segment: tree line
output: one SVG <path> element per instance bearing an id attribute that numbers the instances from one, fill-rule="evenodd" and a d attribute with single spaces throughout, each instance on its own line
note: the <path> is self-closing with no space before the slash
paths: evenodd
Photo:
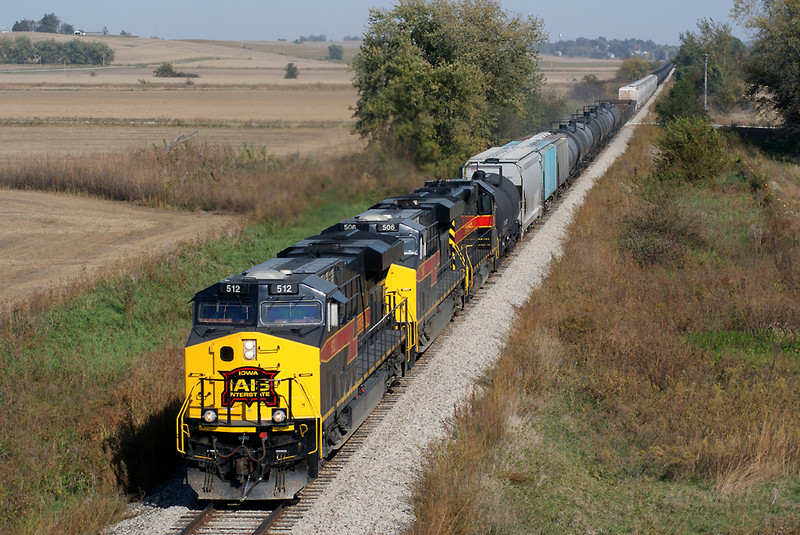
<path id="1" fill-rule="evenodd" d="M 73 34 L 75 30 L 73 25 L 62 22 L 54 13 L 43 15 L 42 19 L 38 21 L 30 19 L 23 19 L 15 22 L 12 27 L 12 32 L 37 32 L 50 33 Z"/>
<path id="2" fill-rule="evenodd" d="M 114 58 L 114 50 L 106 44 L 97 42 L 89 42 L 78 39 L 74 39 L 66 42 L 58 42 L 54 40 L 44 40 L 33 43 L 27 36 L 18 36 L 13 39 L 0 38 L 0 63 L 9 64 L 28 64 L 32 63 L 51 64 L 64 64 L 99 65 L 112 62 Z"/>
<path id="3" fill-rule="evenodd" d="M 607 39 L 601 36 L 596 39 L 585 38 L 581 37 L 574 40 L 564 40 L 543 44 L 540 51 L 545 54 L 596 58 L 596 59 L 612 57 L 620 58 L 633 57 L 644 57 L 651 60 L 663 60 L 673 58 L 678 51 L 678 46 L 657 44 L 651 40 L 644 40 L 632 38 L 623 40 L 615 39 Z"/>

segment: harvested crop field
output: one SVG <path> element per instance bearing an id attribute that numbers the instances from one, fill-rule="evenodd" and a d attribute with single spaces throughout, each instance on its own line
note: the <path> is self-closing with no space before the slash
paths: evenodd
<path id="1" fill-rule="evenodd" d="M 613 79 L 624 61 L 616 58 L 604 59 L 574 58 L 545 55 L 540 59 L 539 66 L 546 78 L 548 85 L 553 84 L 566 83 L 574 81 L 579 81 L 586 75 L 595 75 L 601 80 Z"/>
<path id="2" fill-rule="evenodd" d="M 352 108 L 357 98 L 346 63 L 324 61 L 328 42 L 294 47 L 291 43 L 236 43 L 109 37 L 80 37 L 106 43 L 115 51 L 114 61 L 109 65 L 76 68 L 40 65 L 0 65 L 0 100 L 0 168 L 14 168 L 32 160 L 59 159 L 164 146 L 179 136 L 196 133 L 193 142 L 262 149 L 269 155 L 304 154 L 339 154 L 360 149 L 364 143 L 352 133 Z M 238 225 L 236 218 L 230 216 L 157 210 L 121 203 L 60 194 L 0 189 L 0 241 L 6 254 L 0 264 L 3 292 L 0 296 L 0 309 L 30 295 L 34 290 L 54 287 L 83 277 L 126 258 L 160 250 Z M 191 78 L 155 78 L 154 69 L 163 62 L 172 63 L 177 71 L 197 75 Z M 28 33 L 23 35 L 33 41 L 44 39 L 71 41 L 75 36 Z M 285 66 L 292 61 L 300 69 L 298 79 L 284 79 Z M 358 44 L 343 44 L 351 55 Z"/>
<path id="3" fill-rule="evenodd" d="M 266 148 L 269 154 L 337 154 L 359 150 L 364 144 L 352 131 L 350 106 L 355 105 L 356 93 L 351 87 L 338 87 L 304 88 L 186 90 L 128 90 L 84 89 L 72 91 L 32 89 L 28 91 L 5 91 L 2 98 L 8 105 L 0 110 L 0 159 L 8 161 L 47 156 L 76 155 L 97 152 L 108 152 L 163 145 L 181 135 L 199 132 L 196 141 L 240 147 L 246 144 Z"/>
<path id="4" fill-rule="evenodd" d="M 187 121 L 219 125 L 251 123 L 256 125 L 265 123 L 308 124 L 322 126 L 349 123 L 353 118 L 349 107 L 355 105 L 357 94 L 353 87 L 341 88 L 262 89 L 176 90 L 108 90 L 89 88 L 76 91 L 43 90 L 9 91 L 3 93 L 4 106 L 0 112 L 0 121 L 62 122 L 69 120 L 82 119 L 99 122 L 123 123 L 127 121 L 159 120 L 176 122 Z"/>
<path id="5" fill-rule="evenodd" d="M 22 126 L 0 126 L 0 160 L 8 162 L 21 162 L 29 159 L 86 155 L 101 152 L 112 152 L 145 147 L 163 147 L 179 136 L 197 132 L 194 141 L 221 144 L 240 147 L 246 144 L 258 147 L 265 147 L 269 154 L 280 156 L 297 153 L 310 154 L 336 154 L 355 151 L 363 147 L 363 143 L 357 136 L 351 135 L 350 126 L 253 128 L 244 127 L 210 128 L 191 126 L 136 126 L 60 125 L 52 126 L 32 125 Z"/>
<path id="6" fill-rule="evenodd" d="M 122 203 L 54 193 L 0 189 L 0 243 L 4 252 L 0 262 L 0 285 L 3 289 L 0 299 L 0 310 L 29 296 L 37 290 L 45 290 L 90 276 L 99 269 L 108 267 L 127 257 L 133 258 L 174 248 L 178 244 L 238 226 L 237 218 L 229 216 L 158 210 Z"/>
<path id="7" fill-rule="evenodd" d="M 0 96 L 5 104 L 0 110 L 0 160 L 118 151 L 164 144 L 179 136 L 198 131 L 198 141 L 235 146 L 252 145 L 265 148 L 271 154 L 337 154 L 358 149 L 364 145 L 352 132 L 352 108 L 358 99 L 346 63 L 324 61 L 328 43 L 293 45 L 289 43 L 231 43 L 196 41 L 177 41 L 109 36 L 80 38 L 106 43 L 116 52 L 113 64 L 88 67 L 17 65 L 1 66 Z M 193 77 L 156 78 L 153 70 L 164 62 L 172 64 L 176 70 Z M 72 40 L 73 36 L 27 33 L 28 39 Z M 286 64 L 293 63 L 300 69 L 297 79 L 284 79 Z M 352 42 L 342 44 L 351 55 L 358 45 Z"/>

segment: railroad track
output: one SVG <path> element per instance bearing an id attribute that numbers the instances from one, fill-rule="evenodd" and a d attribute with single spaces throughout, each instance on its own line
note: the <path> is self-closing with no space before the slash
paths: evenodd
<path id="1" fill-rule="evenodd" d="M 273 505 L 251 502 L 244 504 L 231 504 L 216 502 L 210 502 L 204 510 L 198 513 L 188 513 L 182 516 L 178 523 L 167 533 L 178 535 L 265 535 L 284 511 L 289 502 L 287 501 Z"/>
<path id="2" fill-rule="evenodd" d="M 302 490 L 297 497 L 297 502 L 288 506 L 268 531 L 269 534 L 290 533 L 295 525 L 314 505 L 317 499 L 324 494 L 326 489 L 336 478 L 338 473 L 342 470 L 393 408 L 397 401 L 401 399 L 414 377 L 425 372 L 427 358 L 423 358 L 383 396 L 382 400 L 357 430 L 335 455 L 323 464 L 316 479 Z"/>

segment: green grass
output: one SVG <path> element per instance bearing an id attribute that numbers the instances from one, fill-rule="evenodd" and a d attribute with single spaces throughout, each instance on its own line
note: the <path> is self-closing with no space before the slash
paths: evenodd
<path id="1" fill-rule="evenodd" d="M 709 350 L 714 354 L 716 363 L 726 358 L 738 358 L 743 364 L 754 365 L 769 365 L 773 360 L 777 352 L 800 361 L 800 339 L 788 339 L 784 336 L 767 329 L 763 329 L 754 333 L 738 331 L 721 331 L 690 333 L 687 338 L 700 349 Z"/>
<path id="2" fill-rule="evenodd" d="M 721 495 L 708 482 L 701 480 L 670 481 L 637 473 L 636 467 L 619 461 L 629 453 L 619 439 L 585 422 L 597 417 L 592 407 L 562 398 L 554 400 L 533 426 L 513 438 L 512 442 L 527 441 L 530 445 L 510 460 L 507 453 L 518 449 L 506 446 L 493 452 L 500 465 L 511 465 L 511 474 L 507 469 L 495 472 L 492 483 L 501 493 L 498 501 L 504 504 L 497 533 L 531 533 L 554 534 L 595 533 L 752 533 L 772 523 L 800 523 L 797 501 L 800 496 L 800 479 L 784 478 L 754 487 L 747 494 Z M 576 412 L 585 417 L 575 418 Z"/>

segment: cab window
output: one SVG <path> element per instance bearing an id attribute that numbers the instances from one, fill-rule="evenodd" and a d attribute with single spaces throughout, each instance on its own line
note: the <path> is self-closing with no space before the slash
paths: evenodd
<path id="1" fill-rule="evenodd" d="M 261 303 L 261 322 L 266 325 L 301 325 L 320 324 L 323 318 L 322 309 L 322 304 L 318 301 L 296 301 L 292 302 L 280 301 L 269 301 Z"/>
<path id="2" fill-rule="evenodd" d="M 404 255 L 415 255 L 417 252 L 417 244 L 415 238 L 412 236 L 399 236 L 403 243 L 404 247 Z"/>
<path id="3" fill-rule="evenodd" d="M 253 324 L 255 321 L 255 308 L 254 304 L 238 303 L 210 302 L 198 303 L 197 312 L 197 323 L 206 324 L 225 324 L 232 325 Z"/>
<path id="4" fill-rule="evenodd" d="M 492 197 L 487 194 L 482 194 L 479 196 L 477 209 L 479 215 L 492 215 Z"/>

